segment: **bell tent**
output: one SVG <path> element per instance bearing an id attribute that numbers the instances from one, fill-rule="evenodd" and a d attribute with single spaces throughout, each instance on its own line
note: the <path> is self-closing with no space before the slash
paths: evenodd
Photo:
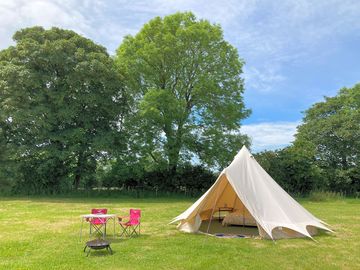
<path id="1" fill-rule="evenodd" d="M 260 237 L 270 239 L 275 239 L 299 237 L 311 237 L 317 233 L 317 229 L 321 229 L 327 231 L 332 231 L 326 227 L 326 223 L 315 217 L 305 209 L 277 184 L 272 178 L 257 162 L 245 146 L 243 146 L 230 165 L 222 171 L 217 179 L 207 192 L 200 197 L 197 201 L 184 212 L 172 220 L 171 223 L 179 222 L 178 229 L 185 232 L 198 232 L 202 221 L 211 221 L 216 211 L 223 209 L 231 209 L 234 214 L 241 216 L 237 220 L 237 225 L 253 225 L 257 227 Z"/>

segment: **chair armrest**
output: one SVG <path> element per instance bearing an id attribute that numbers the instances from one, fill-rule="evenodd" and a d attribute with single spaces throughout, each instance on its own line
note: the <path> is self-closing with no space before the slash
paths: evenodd
<path id="1" fill-rule="evenodd" d="M 121 220 L 126 219 L 130 217 L 128 216 L 118 216 L 118 221 L 123 221 Z"/>

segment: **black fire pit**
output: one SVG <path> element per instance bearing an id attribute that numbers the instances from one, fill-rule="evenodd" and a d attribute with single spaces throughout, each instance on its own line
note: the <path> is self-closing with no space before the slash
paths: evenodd
<path id="1" fill-rule="evenodd" d="M 110 242 L 107 241 L 102 239 L 94 239 L 96 240 L 87 241 L 84 249 L 84 253 L 86 250 L 86 248 L 89 248 L 87 253 L 87 257 L 90 253 L 91 249 L 97 250 L 101 249 L 105 249 L 111 254 L 112 254 L 112 250 L 110 246 Z"/>

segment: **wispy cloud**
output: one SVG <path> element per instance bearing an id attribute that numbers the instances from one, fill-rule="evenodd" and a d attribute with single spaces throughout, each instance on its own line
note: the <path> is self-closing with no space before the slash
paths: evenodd
<path id="1" fill-rule="evenodd" d="M 254 66 L 247 68 L 245 65 L 244 71 L 244 75 L 246 83 L 246 86 L 251 86 L 251 88 L 256 90 L 260 92 L 268 92 L 273 91 L 272 86 L 273 84 L 277 84 L 286 80 L 286 77 L 279 73 L 277 68 L 275 66 L 263 67 L 259 68 Z"/>
<path id="2" fill-rule="evenodd" d="M 259 152 L 265 150 L 273 150 L 282 148 L 289 145 L 294 140 L 294 136 L 296 132 L 296 129 L 300 122 L 265 122 L 263 123 L 251 124 L 242 126 L 241 131 L 243 133 L 249 135 L 252 140 L 252 150 L 255 152 Z"/>
<path id="3" fill-rule="evenodd" d="M 15 0 L 2 0 L 0 3 L 0 39 L 2 42 L 0 48 L 8 47 L 12 42 L 11 38 L 15 31 L 21 28 L 37 25 L 43 26 L 47 28 L 53 26 L 55 26 L 72 29 L 84 35 L 89 34 L 92 30 L 90 20 L 87 19 L 78 8 L 81 4 L 77 6 L 75 1 L 49 1 L 39 0 L 35 1 Z"/>
<path id="4" fill-rule="evenodd" d="M 204 18 L 216 23 L 220 23 L 225 30 L 225 35 L 235 41 L 240 52 L 251 58 L 257 58 L 266 55 L 269 61 L 285 61 L 289 59 L 293 59 L 295 54 L 302 54 L 304 49 L 310 45 L 317 46 L 328 39 L 339 33 L 346 34 L 348 29 L 360 28 L 360 21 L 357 19 L 360 13 L 360 3 L 356 0 L 321 0 L 317 1 L 305 0 L 276 2 L 268 0 L 261 1 L 255 0 L 231 0 L 222 2 L 207 0 L 194 1 L 190 0 L 157 0 L 147 1 L 143 0 L 131 1 L 119 0 L 115 1 L 63 0 L 2 0 L 0 3 L 1 29 L 8 29 L 11 33 L 21 26 L 36 24 L 47 26 L 55 25 L 75 29 L 90 36 L 99 31 L 110 36 L 121 34 L 129 34 L 139 29 L 143 23 L 155 16 L 162 16 L 179 11 L 192 11 L 200 18 Z M 9 36 L 2 36 L 5 40 L 9 40 Z"/>
<path id="5" fill-rule="evenodd" d="M 262 0 L 230 0 L 221 2 L 213 0 L 136 0 L 132 1 L 122 0 L 107 1 L 102 0 L 0 0 L 0 50 L 12 44 L 11 37 L 17 29 L 37 25 L 41 25 L 45 27 L 55 26 L 71 29 L 105 46 L 113 54 L 125 35 L 138 33 L 144 23 L 156 16 L 164 16 L 179 11 L 192 11 L 198 18 L 207 19 L 214 23 L 219 23 L 223 27 L 225 39 L 238 48 L 239 54 L 246 62 L 244 72 L 246 91 L 253 100 L 258 100 L 263 97 L 262 101 L 274 93 L 288 99 L 293 99 L 301 95 L 310 95 L 312 91 L 293 87 L 298 81 L 292 83 L 289 72 L 295 66 L 300 66 L 307 62 L 310 67 L 325 55 L 331 55 L 330 51 L 335 51 L 346 38 L 351 36 L 353 40 L 358 40 L 360 36 L 360 0 L 286 0 L 282 1 Z M 257 104 L 249 104 L 256 111 Z M 315 99 L 323 96 L 314 94 Z"/>
<path id="6" fill-rule="evenodd" d="M 286 76 L 285 74 L 289 66 L 305 62 L 311 63 L 321 54 L 325 54 L 339 43 L 348 35 L 354 35 L 360 36 L 360 19 L 360 2 L 356 0 L 322 0 L 318 1 L 300 0 L 298 1 L 259 1 L 251 3 L 255 6 L 247 15 L 245 20 L 235 20 L 225 28 L 225 32 L 230 32 L 229 36 L 238 47 L 240 55 L 246 59 L 247 67 L 245 74 L 247 87 L 256 91 L 275 91 Z"/>
<path id="7" fill-rule="evenodd" d="M 120 14 L 114 14 L 113 11 L 119 8 L 113 1 L 111 7 L 108 1 L 70 0 L 35 0 L 31 1 L 23 0 L 2 0 L 0 3 L 0 49 L 7 47 L 13 43 L 11 38 L 14 33 L 21 28 L 39 25 L 48 28 L 54 26 L 73 30 L 107 47 L 110 53 L 114 53 L 115 50 L 119 45 L 124 36 L 128 34 L 135 34 L 140 28 L 145 21 L 138 24 L 133 23 L 126 14 L 126 10 L 120 10 Z"/>

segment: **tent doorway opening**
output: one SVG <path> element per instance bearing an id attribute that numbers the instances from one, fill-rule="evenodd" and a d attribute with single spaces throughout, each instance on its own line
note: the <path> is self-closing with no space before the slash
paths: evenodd
<path id="1" fill-rule="evenodd" d="M 217 190 L 208 197 L 199 214 L 202 221 L 199 230 L 204 233 L 212 234 L 219 235 L 217 234 L 232 235 L 242 235 L 246 237 L 254 237 L 259 236 L 259 233 L 256 220 L 255 220 L 241 200 L 228 180 L 225 175 L 221 177 Z"/>

